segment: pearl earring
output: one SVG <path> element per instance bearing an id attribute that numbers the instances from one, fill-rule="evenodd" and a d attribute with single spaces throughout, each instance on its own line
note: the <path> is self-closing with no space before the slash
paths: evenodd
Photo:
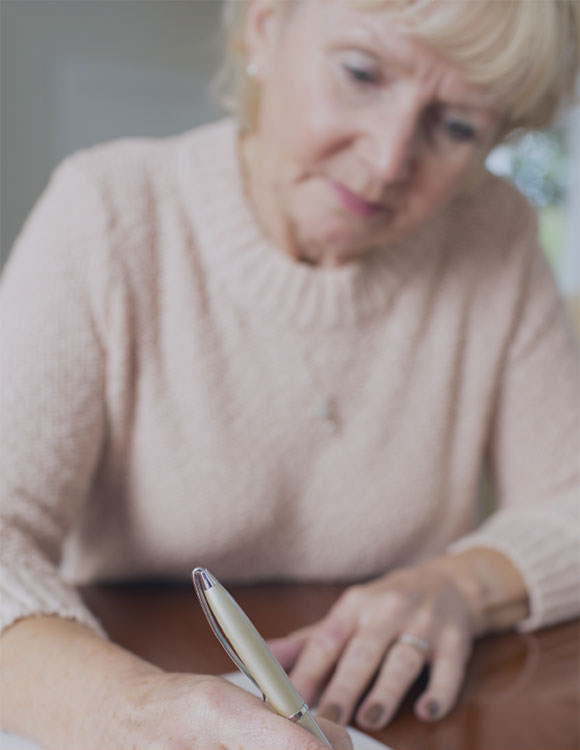
<path id="1" fill-rule="evenodd" d="M 259 71 L 259 67 L 257 63 L 253 61 L 251 61 L 247 64 L 246 69 L 247 75 L 251 78 L 255 78 L 257 75 Z"/>

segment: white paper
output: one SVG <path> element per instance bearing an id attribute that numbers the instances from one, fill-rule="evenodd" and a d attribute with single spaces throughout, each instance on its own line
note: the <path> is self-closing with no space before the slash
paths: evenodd
<path id="1" fill-rule="evenodd" d="M 389 747 L 354 728 L 349 726 L 347 730 L 350 736 L 355 750 L 393 750 Z M 260 697 L 261 693 L 240 671 L 221 675 L 226 679 L 236 685 Z"/>
<path id="2" fill-rule="evenodd" d="M 4 732 L 0 732 L 0 750 L 42 750 L 42 748 L 33 741 L 20 736 Z"/>

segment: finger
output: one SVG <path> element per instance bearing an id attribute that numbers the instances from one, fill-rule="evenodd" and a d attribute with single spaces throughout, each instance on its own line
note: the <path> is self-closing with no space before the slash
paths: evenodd
<path id="1" fill-rule="evenodd" d="M 349 735 L 345 728 L 338 725 L 326 719 L 317 717 L 317 722 L 325 735 L 331 744 L 334 750 L 352 750 L 353 746 Z"/>
<path id="2" fill-rule="evenodd" d="M 409 644 L 395 641 L 388 652 L 375 684 L 357 712 L 357 722 L 362 726 L 369 729 L 377 729 L 383 727 L 391 720 L 404 696 L 421 671 L 426 661 L 425 654 Z"/>
<path id="3" fill-rule="evenodd" d="M 354 626 L 352 622 L 342 622 L 338 619 L 329 617 L 322 621 L 318 626 L 314 628 L 295 665 L 290 675 L 292 681 L 307 703 L 312 703 L 314 698 L 318 695 L 323 684 L 331 672 L 350 637 Z"/>
<path id="4" fill-rule="evenodd" d="M 313 629 L 313 626 L 309 626 L 283 637 L 268 640 L 267 643 L 269 648 L 285 670 L 291 669 L 305 645 Z"/>
<path id="5" fill-rule="evenodd" d="M 415 705 L 415 712 L 420 719 L 433 721 L 440 718 L 449 712 L 456 702 L 465 675 L 466 667 L 472 647 L 471 640 L 462 633 L 451 631 L 442 635 L 432 661 L 429 681 L 426 689 Z"/>
<path id="6" fill-rule="evenodd" d="M 385 635 L 366 630 L 359 632 L 350 640 L 322 697 L 318 714 L 340 723 L 348 723 L 356 705 L 375 674 L 384 656 L 389 640 Z"/>

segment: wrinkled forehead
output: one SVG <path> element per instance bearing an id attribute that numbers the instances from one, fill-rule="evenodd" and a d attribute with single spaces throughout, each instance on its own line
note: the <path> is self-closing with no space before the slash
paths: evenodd
<path id="1" fill-rule="evenodd" d="M 378 21 L 387 18 L 393 26 L 426 43 L 461 71 L 466 81 L 493 92 L 496 101 L 502 101 L 515 116 L 532 106 L 539 93 L 548 87 L 553 67 L 549 60 L 556 54 L 553 6 L 551 2 L 531 2 L 524 0 L 278 0 L 285 14 L 312 3 L 331 11 L 341 7 L 377 19 L 377 27 L 383 25 Z"/>

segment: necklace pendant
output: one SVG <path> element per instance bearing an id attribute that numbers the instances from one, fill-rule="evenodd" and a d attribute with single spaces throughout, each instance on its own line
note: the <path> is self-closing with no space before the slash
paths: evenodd
<path id="1" fill-rule="evenodd" d="M 338 431 L 338 423 L 332 404 L 331 399 L 327 398 L 320 402 L 317 411 L 317 416 L 324 424 L 329 433 L 333 434 Z"/>

